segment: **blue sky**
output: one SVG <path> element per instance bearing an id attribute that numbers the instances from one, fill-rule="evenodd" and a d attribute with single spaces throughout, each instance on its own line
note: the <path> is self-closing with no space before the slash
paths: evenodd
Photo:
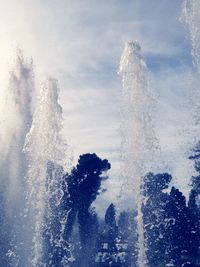
<path id="1" fill-rule="evenodd" d="M 191 86 L 196 87 L 196 80 L 193 74 L 190 39 L 184 26 L 180 22 L 182 0 L 100 0 L 36 0 L 32 1 L 24 0 L 0 0 L 0 64 L 1 86 L 5 86 L 6 76 L 6 70 L 9 68 L 14 49 L 18 44 L 24 51 L 25 56 L 33 58 L 35 66 L 35 73 L 38 85 L 43 76 L 50 75 L 58 79 L 61 91 L 61 102 L 64 113 L 64 133 L 74 151 L 74 157 L 86 152 L 94 152 L 101 156 L 109 159 L 113 167 L 110 173 L 110 177 L 106 185 L 108 190 L 97 202 L 98 209 L 104 209 L 108 202 L 112 201 L 117 202 L 120 191 L 119 181 L 120 173 L 120 106 L 121 80 L 117 73 L 121 54 L 125 41 L 136 40 L 141 44 L 143 55 L 150 70 L 151 88 L 158 102 L 155 120 L 157 133 L 160 141 L 163 158 L 168 169 L 174 176 L 174 181 L 185 193 L 192 171 L 191 164 L 187 159 L 188 143 L 194 137 L 188 130 L 192 124 L 190 120 L 190 104 Z"/>

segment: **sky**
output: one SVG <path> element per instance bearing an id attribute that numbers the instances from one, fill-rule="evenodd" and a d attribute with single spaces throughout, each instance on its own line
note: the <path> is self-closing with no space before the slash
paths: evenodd
<path id="1" fill-rule="evenodd" d="M 121 191 L 121 174 L 120 170 L 121 164 L 120 153 L 121 137 L 120 133 L 121 99 L 121 78 L 118 74 L 119 62 L 125 41 L 137 40 L 142 48 L 142 53 L 149 69 L 151 89 L 157 101 L 155 120 L 156 133 L 160 142 L 162 157 L 165 167 L 162 172 L 169 171 L 174 176 L 173 184 L 177 186 L 187 195 L 188 189 L 188 184 L 193 171 L 192 163 L 188 160 L 188 150 L 194 140 L 194 133 L 190 130 L 192 126 L 191 117 L 191 91 L 198 86 L 192 63 L 190 39 L 187 30 L 180 21 L 182 0 L 176 0 L 100 0 L 36 0 L 32 1 L 24 0 L 0 0 L 0 87 L 6 87 L 8 69 L 12 66 L 12 59 L 18 45 L 24 52 L 25 57 L 33 58 L 37 88 L 45 75 L 58 78 L 60 89 L 60 101 L 63 107 L 64 121 L 64 135 L 73 151 L 75 163 L 77 161 L 78 155 L 89 152 L 108 159 L 112 164 L 112 168 L 105 186 L 108 190 L 96 202 L 97 209 L 103 212 L 110 202 L 124 202 L 119 196 Z M 132 202 L 125 200 L 126 205 L 132 206 Z"/>

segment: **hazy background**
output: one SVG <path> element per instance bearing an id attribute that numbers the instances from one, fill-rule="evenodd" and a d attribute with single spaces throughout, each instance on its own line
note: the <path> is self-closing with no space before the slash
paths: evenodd
<path id="1" fill-rule="evenodd" d="M 166 166 L 166 170 L 171 172 L 174 177 L 173 183 L 178 186 L 183 192 L 187 193 L 189 180 L 193 171 L 191 163 L 187 160 L 190 143 L 196 133 L 192 131 L 191 111 L 192 107 L 191 98 L 193 88 L 198 87 L 192 67 L 192 59 L 190 53 L 190 41 L 184 26 L 180 23 L 181 7 L 182 0 L 100 0 L 36 0 L 32 1 L 24 0 L 0 0 L 0 85 L 3 90 L 7 85 L 7 73 L 12 64 L 12 59 L 17 46 L 21 47 L 26 57 L 33 57 L 35 69 L 36 88 L 44 76 L 50 75 L 58 79 L 61 91 L 60 98 L 64 113 L 64 134 L 73 150 L 75 163 L 79 154 L 90 152 L 94 152 L 110 161 L 112 165 L 110 177 L 105 186 L 108 190 L 97 201 L 98 210 L 104 210 L 108 203 L 121 201 L 119 197 L 121 188 L 120 162 L 120 105 L 121 81 L 117 72 L 121 54 L 125 41 L 136 40 L 141 44 L 143 54 L 150 70 L 151 88 L 157 100 L 156 115 L 155 119 L 157 134 L 160 141 L 163 160 Z M 131 205 L 130 199 L 126 198 L 125 203 Z"/>

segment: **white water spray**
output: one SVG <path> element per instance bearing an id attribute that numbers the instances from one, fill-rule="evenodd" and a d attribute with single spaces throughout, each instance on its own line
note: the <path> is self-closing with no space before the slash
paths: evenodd
<path id="1" fill-rule="evenodd" d="M 182 17 L 181 19 L 188 29 L 190 36 L 191 40 L 192 50 L 191 52 L 193 57 L 193 62 L 196 69 L 200 72 L 200 4 L 199 0 L 184 0 L 182 7 Z"/>
<path id="2" fill-rule="evenodd" d="M 6 237 L 6 244 L 1 244 L 1 264 L 5 264 L 5 262 L 2 263 L 2 258 L 5 257 L 5 261 L 13 266 L 22 265 L 21 261 L 19 260 L 25 258 L 24 244 L 25 236 L 23 225 L 24 219 L 23 214 L 25 199 L 25 177 L 27 168 L 23 147 L 25 141 L 25 137 L 30 128 L 32 120 L 32 96 L 34 89 L 34 80 L 32 60 L 26 61 L 23 56 L 22 51 L 18 49 L 15 61 L 15 64 L 9 74 L 9 81 L 7 89 L 1 87 L 0 110 L 0 183 L 0 191 L 2 204 L 1 207 L 1 212 L 3 220 L 1 224 L 1 231 Z"/>
<path id="3" fill-rule="evenodd" d="M 32 108 L 31 103 L 34 87 L 33 68 L 32 61 L 28 62 L 23 58 L 22 52 L 18 49 L 15 65 L 9 76 L 9 82 L 7 90 L 2 90 L 1 95 L 1 102 L 0 113 L 1 120 L 0 125 L 1 137 L 0 148 L 1 162 L 0 160 L 1 176 L 2 180 L 6 181 L 7 185 L 7 199 L 11 206 L 19 204 L 17 200 L 23 190 L 22 185 L 26 169 L 24 155 L 22 151 L 26 135 L 29 130 L 32 120 Z"/>
<path id="4" fill-rule="evenodd" d="M 43 245 L 42 232 L 45 224 L 44 217 L 46 212 L 45 207 L 47 199 L 49 198 L 47 188 L 47 166 L 49 162 L 63 166 L 65 159 L 66 145 L 61 135 L 62 125 L 62 109 L 58 101 L 58 94 L 59 92 L 57 82 L 56 80 L 50 78 L 42 84 L 41 91 L 33 118 L 33 123 L 29 133 L 27 134 L 26 141 L 24 148 L 28 158 L 29 163 L 28 176 L 28 196 L 27 198 L 29 213 L 31 217 L 33 228 L 33 245 L 32 266 L 37 267 L 42 265 Z"/>
<path id="5" fill-rule="evenodd" d="M 155 170 L 155 155 L 158 148 L 157 142 L 152 121 L 152 113 L 154 105 L 154 100 L 149 91 L 148 78 L 148 70 L 144 60 L 142 57 L 140 52 L 141 48 L 137 42 L 127 42 L 125 46 L 121 59 L 120 66 L 120 73 L 122 74 L 123 90 L 122 100 L 123 102 L 123 114 L 122 131 L 123 135 L 122 150 L 122 154 L 124 165 L 123 174 L 128 188 L 135 194 L 138 213 L 138 263 L 139 267 L 146 267 L 148 263 L 147 262 L 145 250 L 145 242 L 142 210 L 143 194 L 142 195 L 143 177 L 147 172 Z"/>
<path id="6" fill-rule="evenodd" d="M 190 88 L 191 94 L 191 98 L 192 102 L 191 107 L 191 111 L 193 122 L 192 128 L 194 129 L 193 132 L 194 132 L 191 146 L 190 147 L 190 151 L 188 154 L 190 155 L 194 153 L 194 151 L 198 151 L 200 147 L 200 142 L 199 138 L 200 132 L 200 90 L 199 86 L 200 76 L 200 1 L 198 0 L 184 0 L 182 7 L 182 15 L 181 20 L 186 27 L 189 33 L 191 44 L 191 53 L 192 55 L 194 68 L 196 72 L 196 76 L 194 75 L 196 79 L 196 84 L 197 84 L 194 88 Z M 198 205 L 198 204 L 198 197 L 196 197 L 196 205 Z M 191 154 L 191 150 L 193 151 Z"/>
<path id="7" fill-rule="evenodd" d="M 199 86 L 200 64 L 200 1 L 198 0 L 184 0 L 182 6 L 182 13 L 181 20 L 184 25 L 188 31 L 191 43 L 191 53 L 192 55 L 194 68 L 196 72 L 193 73 L 193 77 L 195 82 L 194 86 L 192 83 L 190 90 L 191 96 L 191 102 L 190 104 L 192 108 L 190 110 L 191 116 L 193 121 L 192 122 L 192 127 L 190 127 L 190 135 L 192 135 L 191 140 L 192 140 L 191 144 L 190 149 L 193 148 L 194 144 L 195 143 L 199 142 L 200 124 L 200 118 L 199 114 L 200 110 L 200 93 Z"/>

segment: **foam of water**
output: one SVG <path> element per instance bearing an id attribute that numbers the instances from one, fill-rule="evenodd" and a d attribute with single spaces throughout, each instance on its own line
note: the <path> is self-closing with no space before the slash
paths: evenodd
<path id="1" fill-rule="evenodd" d="M 122 96 L 123 108 L 123 114 L 122 131 L 123 135 L 122 150 L 122 155 L 124 164 L 123 175 L 125 177 L 125 181 L 132 192 L 135 195 L 138 213 L 138 247 L 139 245 L 138 263 L 139 267 L 143 267 L 147 266 L 147 261 L 145 253 L 145 243 L 143 223 L 141 207 L 143 201 L 143 197 L 141 189 L 143 185 L 143 178 L 146 173 L 155 169 L 155 162 L 154 158 L 158 147 L 157 140 L 155 136 L 152 120 L 152 113 L 154 105 L 154 100 L 149 90 L 148 79 L 148 70 L 144 60 L 141 55 L 141 50 L 140 45 L 136 42 L 127 42 L 125 46 L 121 59 L 120 66 L 120 72 L 122 76 L 123 88 Z"/>

